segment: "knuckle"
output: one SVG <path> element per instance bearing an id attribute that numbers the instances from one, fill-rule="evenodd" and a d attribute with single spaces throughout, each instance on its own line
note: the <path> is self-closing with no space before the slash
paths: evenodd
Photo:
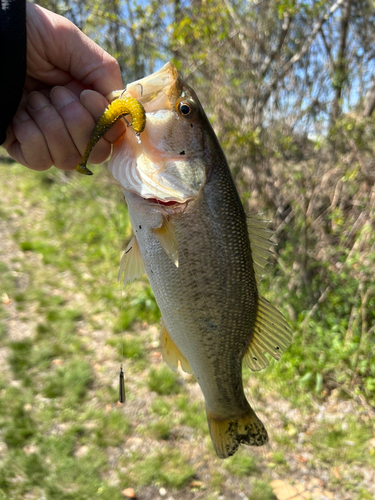
<path id="1" fill-rule="evenodd" d="M 111 74 L 115 74 L 119 72 L 120 72 L 120 67 L 118 62 L 113 56 L 109 55 L 106 57 L 106 61 L 104 63 L 106 72 L 108 72 Z"/>
<path id="2" fill-rule="evenodd" d="M 33 170 L 39 171 L 43 171 L 47 170 L 52 166 L 52 162 L 50 158 L 46 156 L 44 157 L 40 157 L 36 158 L 36 157 L 27 153 L 24 154 L 25 160 L 25 161 L 24 165 L 29 168 Z"/>

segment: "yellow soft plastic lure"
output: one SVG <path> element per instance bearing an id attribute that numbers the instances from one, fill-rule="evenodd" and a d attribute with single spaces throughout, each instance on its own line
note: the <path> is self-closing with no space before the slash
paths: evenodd
<path id="1" fill-rule="evenodd" d="M 90 153 L 96 144 L 100 139 L 114 124 L 119 119 L 127 115 L 131 115 L 132 119 L 132 126 L 137 136 L 145 129 L 146 121 L 146 116 L 145 111 L 141 103 L 132 97 L 121 96 L 108 105 L 96 124 L 81 161 L 76 167 L 76 170 L 82 174 L 87 175 L 92 175 L 92 173 L 86 166 Z"/>

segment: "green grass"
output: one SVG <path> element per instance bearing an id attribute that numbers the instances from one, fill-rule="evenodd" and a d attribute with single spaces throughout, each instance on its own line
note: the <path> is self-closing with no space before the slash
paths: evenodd
<path id="1" fill-rule="evenodd" d="M 67 362 L 65 366 L 56 369 L 54 373 L 50 375 L 45 379 L 44 388 L 42 394 L 48 398 L 64 398 L 70 406 L 80 403 L 87 394 L 90 387 L 93 381 L 90 365 L 85 362 L 77 360 Z"/>
<path id="2" fill-rule="evenodd" d="M 144 358 L 146 354 L 144 346 L 144 340 L 133 336 L 128 337 L 115 337 L 108 340 L 107 343 L 109 345 L 116 348 L 118 355 L 118 359 L 120 360 L 125 357 L 134 360 L 139 360 Z"/>
<path id="3" fill-rule="evenodd" d="M 374 349 L 368 347 L 370 339 L 360 336 L 357 330 L 347 337 L 347 303 L 341 309 L 337 290 L 321 314 L 308 320 L 303 330 L 298 330 L 306 312 L 301 311 L 294 324 L 296 335 L 292 345 L 279 363 L 271 361 L 269 369 L 256 373 L 244 368 L 244 386 L 248 387 L 257 412 L 265 412 L 270 420 L 277 419 L 277 429 L 270 428 L 271 446 L 262 450 L 243 448 L 225 462 L 216 458 L 209 437 L 203 400 L 190 395 L 196 381 L 169 369 L 150 347 L 159 335 L 155 332 L 161 318 L 151 289 L 145 277 L 125 287 L 116 282 L 120 253 L 131 236 L 128 214 L 106 173 L 97 169 L 92 179 L 53 171 L 38 173 L 14 165 L 4 167 L 2 217 L 10 229 L 14 251 L 11 255 L 0 254 L 0 300 L 0 350 L 4 367 L 0 374 L 0 500 L 18 500 L 22 498 L 56 500 L 121 499 L 124 487 L 134 487 L 139 495 L 146 487 L 156 495 L 159 487 L 165 487 L 173 498 L 189 494 L 191 480 L 200 480 L 206 500 L 241 491 L 251 500 L 276 500 L 270 487 L 271 474 L 291 477 L 290 456 L 300 453 L 298 439 L 332 389 L 333 380 L 341 399 L 364 398 L 368 405 L 374 404 Z M 306 466 L 316 476 L 322 468 L 350 468 L 338 483 L 332 473 L 328 488 L 341 488 L 353 494 L 353 500 L 371 498 L 361 482 L 361 467 L 375 468 L 372 421 L 362 409 L 360 415 L 344 414 L 341 420 L 317 423 L 305 438 L 305 445 L 313 456 Z M 290 408 L 298 410 L 299 420 L 282 411 L 275 418 L 268 406 L 269 399 L 278 395 L 286 399 Z M 127 403 L 116 407 L 119 363 L 126 373 Z M 271 289 L 287 289 L 281 273 L 273 277 Z M 354 285 L 349 278 L 346 293 L 353 295 Z M 286 248 L 283 258 L 287 259 L 292 249 Z M 276 292 L 273 301 L 283 307 Z M 298 309 L 298 295 L 292 305 Z"/>
<path id="4" fill-rule="evenodd" d="M 255 480 L 252 485 L 252 489 L 250 494 L 249 496 L 249 500 L 277 500 L 277 498 L 274 494 L 269 484 L 261 480 Z"/>
<path id="5" fill-rule="evenodd" d="M 155 301 L 155 299 L 151 288 L 135 283 L 131 285 L 133 292 L 124 297 L 124 302 L 121 308 L 120 313 L 114 324 L 113 329 L 114 333 L 122 332 L 130 327 L 135 322 L 145 320 L 149 322 L 156 323 L 160 321 L 160 313 Z M 134 298 L 130 297 L 136 295 Z"/>
<path id="6" fill-rule="evenodd" d="M 177 398 L 176 403 L 177 406 L 181 412 L 180 424 L 187 425 L 201 432 L 205 433 L 207 428 L 207 423 L 206 414 L 203 403 L 199 403 L 190 401 L 188 397 L 184 395 L 182 395 Z"/>
<path id="7" fill-rule="evenodd" d="M 5 296 L 12 297 L 15 293 L 15 279 L 9 269 L 8 265 L 0 260 L 0 343 L 5 337 L 5 326 L 4 321 L 8 316 L 7 310 L 7 306 L 5 302 L 3 304 L 3 296 L 5 300 Z"/>
<path id="8" fill-rule="evenodd" d="M 102 448 L 108 446 L 118 446 L 124 442 L 124 437 L 130 434 L 132 428 L 131 423 L 128 418 L 124 416 L 120 410 L 116 410 L 104 415 L 101 419 L 100 426 L 95 431 L 95 441 L 98 446 Z"/>
<path id="9" fill-rule="evenodd" d="M 250 475 L 254 475 L 258 470 L 257 466 L 257 462 L 255 458 L 244 453 L 240 452 L 231 457 L 225 461 L 224 465 L 225 469 L 229 471 L 230 473 L 240 477 L 245 477 Z"/>
<path id="10" fill-rule="evenodd" d="M 157 369 L 151 368 L 149 373 L 148 380 L 148 386 L 149 390 L 154 391 L 160 395 L 167 395 L 178 394 L 181 390 L 181 384 L 177 375 L 173 372 L 166 366 L 162 366 L 161 368 Z"/>
<path id="11" fill-rule="evenodd" d="M 167 440 L 171 439 L 172 435 L 171 430 L 172 432 L 173 424 L 169 419 L 164 418 L 160 418 L 157 420 L 147 425 L 142 428 L 138 428 L 138 432 L 147 437 L 154 438 L 154 439 L 167 441 Z"/>
<path id="12" fill-rule="evenodd" d="M 318 451 L 320 458 L 328 463 L 334 463 L 337 458 L 337 453 L 340 453 L 340 459 L 348 463 L 360 462 L 369 464 L 375 467 L 375 458 L 374 453 L 365 452 L 367 444 L 373 435 L 371 423 L 366 426 L 362 425 L 358 426 L 358 421 L 355 417 L 351 416 L 346 419 L 344 429 L 341 421 L 334 424 L 328 424 L 323 428 L 318 429 L 311 437 L 311 441 L 317 451 Z"/>
<path id="13" fill-rule="evenodd" d="M 195 470 L 185 457 L 178 451 L 171 448 L 165 448 L 161 451 L 151 453 L 150 456 L 131 467 L 125 480 L 125 484 L 147 485 L 154 484 L 158 486 L 167 486 L 177 488 L 181 488 L 195 477 Z"/>
<path id="14" fill-rule="evenodd" d="M 168 415 L 171 411 L 171 405 L 167 403 L 167 402 L 160 398 L 161 399 L 154 399 L 154 400 L 151 407 L 152 411 L 158 416 L 164 416 Z"/>

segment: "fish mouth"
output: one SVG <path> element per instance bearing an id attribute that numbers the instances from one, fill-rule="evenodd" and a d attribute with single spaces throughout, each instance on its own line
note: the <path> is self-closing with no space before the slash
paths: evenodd
<path id="1" fill-rule="evenodd" d="M 151 204 L 160 205 L 166 207 L 168 207 L 181 206 L 186 204 L 186 202 L 177 201 L 173 200 L 168 201 L 164 201 L 160 199 L 156 198 L 150 198 L 142 197 L 144 200 Z"/>
<path id="2" fill-rule="evenodd" d="M 200 159 L 203 148 L 203 141 L 199 126 L 195 124 L 192 130 L 189 122 L 180 118 L 176 107 L 178 102 L 195 93 L 182 80 L 173 64 L 169 62 L 153 74 L 128 84 L 125 92 L 115 91 L 107 97 L 110 101 L 122 95 L 136 99 L 143 105 L 146 113 L 146 128 L 138 137 L 134 134 L 126 134 L 115 143 L 109 168 L 115 179 L 119 181 L 124 190 L 133 192 L 152 204 L 167 207 L 174 205 L 185 206 L 186 202 L 195 198 L 206 179 L 206 170 Z M 195 142 L 197 134 L 201 139 Z"/>
<path id="3" fill-rule="evenodd" d="M 125 95 L 137 99 L 144 106 L 146 113 L 163 110 L 171 110 L 173 101 L 181 94 L 184 85 L 178 74 L 176 67 L 169 61 L 158 71 L 150 75 L 131 83 L 126 86 Z"/>

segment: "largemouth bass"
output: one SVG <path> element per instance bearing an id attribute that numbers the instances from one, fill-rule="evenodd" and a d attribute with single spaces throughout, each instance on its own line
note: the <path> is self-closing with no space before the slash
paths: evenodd
<path id="1" fill-rule="evenodd" d="M 260 370 L 269 364 L 265 352 L 278 360 L 291 342 L 291 332 L 283 315 L 258 293 L 256 274 L 269 253 L 269 233 L 263 221 L 246 216 L 219 142 L 193 89 L 180 78 L 174 65 L 169 63 L 154 74 L 128 85 L 124 95 L 135 99 L 143 105 L 146 113 L 146 125 L 139 142 L 135 134 L 127 133 L 114 146 L 109 169 L 122 186 L 135 236 L 124 253 L 120 268 L 126 282 L 138 277 L 146 270 L 162 315 L 161 348 L 164 360 L 175 371 L 179 362 L 183 370 L 194 374 L 205 398 L 207 420 L 214 448 L 220 458 L 232 456 L 241 443 L 258 446 L 268 443 L 267 431 L 245 398 L 242 380 L 242 359 L 253 370 Z M 110 99 L 117 98 L 122 90 L 111 94 Z"/>

